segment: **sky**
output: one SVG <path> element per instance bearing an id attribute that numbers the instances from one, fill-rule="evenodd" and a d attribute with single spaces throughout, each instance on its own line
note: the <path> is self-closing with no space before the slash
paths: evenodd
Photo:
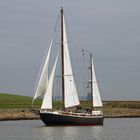
<path id="1" fill-rule="evenodd" d="M 74 44 L 73 59 L 73 66 L 75 66 L 75 74 L 79 74 L 79 66 L 84 61 L 79 59 L 81 49 L 84 48 L 94 54 L 94 60 L 96 68 L 96 73 L 102 100 L 140 100 L 140 42 L 140 1 L 136 0 L 85 0 L 36 0 L 1 0 L 0 3 L 0 93 L 7 93 L 30 96 L 34 96 L 34 89 L 38 73 L 44 56 L 44 52 L 48 49 L 53 32 L 54 26 L 61 6 L 63 6 L 68 27 L 68 32 L 70 35 L 70 41 Z M 76 81 L 77 83 L 80 78 L 77 78 Z M 82 94 L 82 90 L 79 90 L 80 94 Z M 76 60 L 78 60 L 78 66 Z"/>

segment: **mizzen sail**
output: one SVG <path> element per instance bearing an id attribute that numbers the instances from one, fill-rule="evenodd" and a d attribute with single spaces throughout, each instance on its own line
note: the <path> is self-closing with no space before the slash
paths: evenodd
<path id="1" fill-rule="evenodd" d="M 96 79 L 95 71 L 93 62 L 93 58 L 92 60 L 92 87 L 93 89 L 92 90 L 93 94 L 92 92 L 93 100 L 93 107 L 102 107 L 103 106 L 102 103 L 99 90 L 98 87 L 98 85 Z"/>

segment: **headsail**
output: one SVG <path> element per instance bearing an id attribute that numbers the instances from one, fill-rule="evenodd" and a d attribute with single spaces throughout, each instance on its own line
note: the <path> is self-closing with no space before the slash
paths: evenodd
<path id="1" fill-rule="evenodd" d="M 38 83 L 36 88 L 35 95 L 33 99 L 33 101 L 38 97 L 45 94 L 47 88 L 48 82 L 48 71 L 50 56 L 51 49 L 53 42 L 53 38 L 52 38 L 49 49 L 48 48 L 48 52 L 45 62 L 44 67 L 43 67 L 41 75 Z"/>
<path id="2" fill-rule="evenodd" d="M 79 101 L 78 97 L 75 83 L 72 70 L 71 65 L 71 63 L 69 53 L 67 38 L 66 31 L 64 16 L 63 14 L 63 22 L 64 26 L 63 24 L 64 41 L 63 44 L 64 42 L 63 46 L 64 44 L 64 79 L 65 89 L 64 87 L 65 93 L 64 91 L 65 95 L 65 100 L 64 105 L 65 103 L 65 108 L 74 106 L 79 105 Z"/>
<path id="3" fill-rule="evenodd" d="M 53 84 L 54 76 L 57 62 L 58 58 L 59 53 L 57 56 L 52 70 L 51 73 L 48 83 L 47 89 L 44 96 L 42 104 L 41 109 L 52 109 L 52 98 Z"/>
<path id="4" fill-rule="evenodd" d="M 93 62 L 93 58 L 92 60 L 92 86 L 93 90 L 92 88 L 93 94 L 92 92 L 93 100 L 93 107 L 102 107 L 103 106 L 102 103 L 99 90 L 98 87 L 98 85 L 96 79 L 95 71 Z"/>

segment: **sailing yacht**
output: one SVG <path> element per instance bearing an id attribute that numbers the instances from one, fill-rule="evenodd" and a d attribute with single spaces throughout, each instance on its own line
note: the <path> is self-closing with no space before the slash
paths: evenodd
<path id="1" fill-rule="evenodd" d="M 94 100 L 92 103 L 92 109 L 90 112 L 82 111 L 84 112 L 78 111 L 67 111 L 72 107 L 76 107 L 81 104 L 80 103 L 78 96 L 74 78 L 72 69 L 68 44 L 66 32 L 65 20 L 64 15 L 63 9 L 62 7 L 60 11 L 61 31 L 61 49 L 60 53 L 58 51 L 58 54 L 56 58 L 50 74 L 49 76 L 48 74 L 49 62 L 53 42 L 53 38 L 52 40 L 49 47 L 45 63 L 44 64 L 40 78 L 37 85 L 35 94 L 33 98 L 33 102 L 31 103 L 34 103 L 35 99 L 43 95 L 43 99 L 41 107 L 39 111 L 39 114 L 42 121 L 47 125 L 103 125 L 103 114 L 100 108 L 102 108 L 102 104 L 99 92 L 94 69 L 92 54 L 90 55 L 91 61 L 91 68 L 90 66 L 91 74 L 91 87 L 92 99 Z M 53 85 L 55 73 L 55 71 L 57 64 L 59 53 L 61 57 L 61 78 L 62 84 L 61 82 L 62 101 L 62 110 L 53 110 L 53 103 L 52 99 Z M 96 110 L 94 109 L 97 108 Z"/>

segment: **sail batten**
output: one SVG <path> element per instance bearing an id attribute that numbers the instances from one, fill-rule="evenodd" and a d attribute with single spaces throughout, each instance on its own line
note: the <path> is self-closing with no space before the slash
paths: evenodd
<path id="1" fill-rule="evenodd" d="M 77 91 L 73 75 L 71 64 L 69 52 L 67 39 L 66 30 L 64 15 L 63 16 L 63 30 L 64 40 L 62 41 L 66 42 L 62 45 L 64 45 L 64 84 L 65 84 L 64 88 L 65 98 L 65 103 L 64 101 L 65 108 L 76 106 L 80 104 L 79 101 L 77 93 Z"/>
<path id="2" fill-rule="evenodd" d="M 93 57 L 92 59 L 92 87 L 93 89 L 92 90 L 93 94 L 92 92 L 93 100 L 93 107 L 102 107 L 103 106 L 102 103 L 99 90 L 98 87 L 98 85 L 96 79 L 95 71 L 93 61 Z"/>
<path id="3" fill-rule="evenodd" d="M 53 42 L 53 38 L 52 38 L 48 51 L 47 56 L 45 60 L 45 62 L 41 73 L 40 78 L 36 87 L 35 95 L 34 96 L 33 100 L 34 100 L 40 96 L 44 95 L 46 91 L 48 83 L 48 78 L 49 76 L 48 75 L 49 63 L 51 50 Z"/>

